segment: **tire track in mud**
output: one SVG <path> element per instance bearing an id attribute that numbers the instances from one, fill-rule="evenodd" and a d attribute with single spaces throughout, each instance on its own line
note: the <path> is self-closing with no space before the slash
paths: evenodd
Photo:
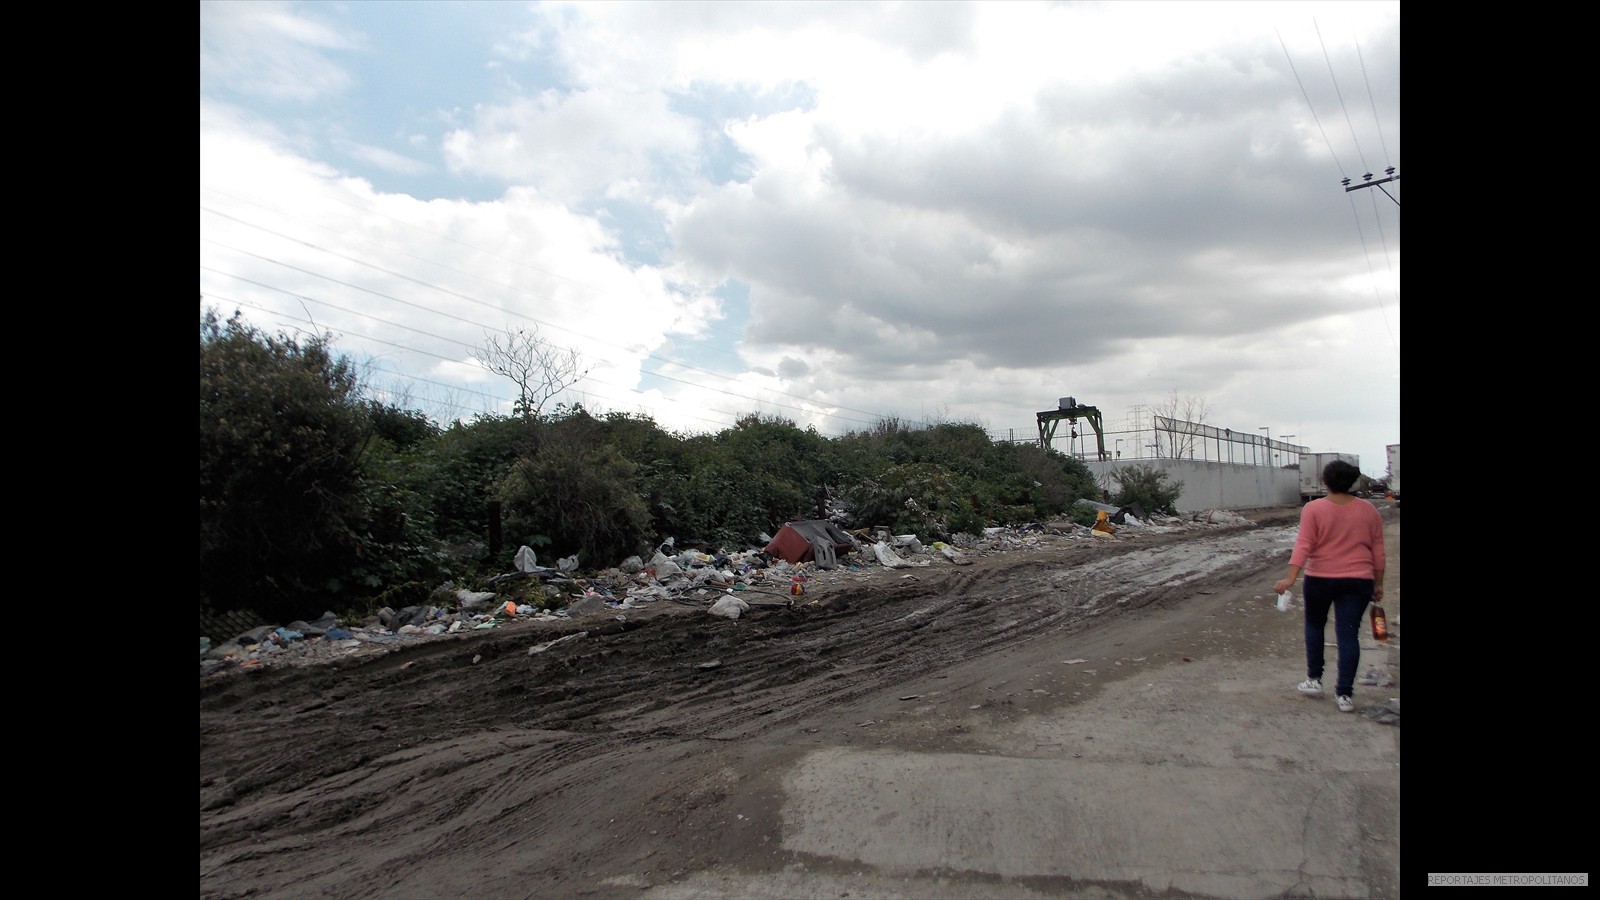
<path id="1" fill-rule="evenodd" d="M 803 608 L 764 611 L 745 620 L 703 626 L 713 635 L 697 653 L 717 653 L 718 668 L 698 672 L 691 663 L 655 672 L 649 701 L 629 703 L 642 689 L 627 673 L 602 675 L 590 683 L 589 697 L 565 711 L 596 727 L 622 733 L 731 740 L 748 737 L 960 660 L 1008 649 L 1043 635 L 1083 630 L 1101 617 L 1186 600 L 1208 580 L 1282 563 L 1293 529 L 1243 532 L 1189 547 L 1187 541 L 1111 555 L 1096 554 L 1052 561 L 1027 560 L 989 570 L 981 577 L 958 574 L 934 586 L 917 582 L 886 589 L 851 590 L 827 599 L 820 613 Z M 582 668 L 590 658 L 577 651 L 570 664 Z"/>
<path id="2" fill-rule="evenodd" d="M 951 665 L 1049 635 L 1073 633 L 1129 611 L 1183 602 L 1209 580 L 1282 564 L 1293 528 L 1206 531 L 1140 546 L 1088 545 L 967 570 L 916 570 L 917 578 L 884 587 L 842 586 L 802 606 L 756 606 L 735 622 L 691 610 L 632 622 L 604 622 L 583 638 L 530 657 L 531 645 L 582 630 L 580 626 L 486 635 L 422 646 L 360 665 L 252 673 L 215 685 L 201 684 L 201 847 L 221 849 L 259 834 L 322 834 L 378 825 L 394 790 L 417 781 L 449 778 L 462 767 L 492 765 L 497 752 L 547 760 L 546 781 L 518 788 L 506 804 L 541 802 L 584 787 L 606 773 L 595 761 L 640 743 L 740 740 Z M 457 818 L 490 799 L 477 792 L 407 813 L 432 820 Z"/>

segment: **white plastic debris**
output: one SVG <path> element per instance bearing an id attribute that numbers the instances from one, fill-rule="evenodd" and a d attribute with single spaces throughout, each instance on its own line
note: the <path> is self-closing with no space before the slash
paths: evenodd
<path id="1" fill-rule="evenodd" d="M 889 568 L 920 567 L 925 567 L 930 565 L 932 561 L 924 560 L 913 562 L 905 560 L 893 551 L 885 541 L 873 545 L 873 551 L 879 563 Z"/>
<path id="2" fill-rule="evenodd" d="M 971 561 L 966 559 L 953 547 L 947 544 L 940 543 L 937 546 L 940 552 L 947 560 L 956 565 L 970 565 Z"/>
<path id="3" fill-rule="evenodd" d="M 873 545 L 873 551 L 876 558 L 881 565 L 891 568 L 906 567 L 910 564 L 898 555 L 884 542 L 880 542 Z"/>
<path id="4" fill-rule="evenodd" d="M 709 614 L 721 616 L 736 620 L 745 611 L 749 610 L 749 603 L 741 598 L 730 594 L 720 597 L 708 610 Z"/>
<path id="5" fill-rule="evenodd" d="M 478 592 L 462 589 L 455 592 L 462 609 L 469 611 L 482 608 L 491 602 L 496 596 L 494 592 Z"/>
<path id="6" fill-rule="evenodd" d="M 534 572 L 538 567 L 535 550 L 523 544 L 518 550 L 514 558 L 514 564 L 518 571 L 525 573 Z"/>

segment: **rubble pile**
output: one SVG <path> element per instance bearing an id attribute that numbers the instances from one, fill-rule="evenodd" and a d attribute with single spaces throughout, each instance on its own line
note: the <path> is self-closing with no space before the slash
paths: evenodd
<path id="1" fill-rule="evenodd" d="M 539 566 L 533 549 L 523 546 L 514 557 L 515 571 L 487 579 L 489 590 L 471 591 L 448 583 L 433 592 L 428 604 L 382 609 L 357 625 L 328 612 L 314 622 L 296 621 L 283 626 L 263 625 L 218 644 L 201 637 L 201 677 L 228 669 L 266 665 L 311 665 L 359 655 L 379 653 L 472 630 L 492 629 L 513 621 L 568 622 L 602 615 L 625 621 L 629 610 L 666 601 L 701 608 L 710 614 L 734 619 L 754 605 L 794 605 L 810 588 L 846 582 L 880 569 L 970 565 L 975 558 L 1000 553 L 1048 549 L 1065 541 L 1089 541 L 1249 522 L 1241 517 L 1213 509 L 1189 518 L 1155 517 L 1145 520 L 1120 509 L 1113 527 L 1101 522 L 1091 527 L 1067 521 L 983 529 L 981 534 L 956 534 L 948 541 L 923 542 L 917 535 L 892 535 L 886 529 L 869 528 L 850 533 L 855 548 L 836 557 L 794 563 L 758 549 L 716 553 L 676 548 L 672 537 L 660 544 L 648 560 L 636 555 L 589 577 L 578 577 L 577 557 L 563 558 L 555 568 Z"/>

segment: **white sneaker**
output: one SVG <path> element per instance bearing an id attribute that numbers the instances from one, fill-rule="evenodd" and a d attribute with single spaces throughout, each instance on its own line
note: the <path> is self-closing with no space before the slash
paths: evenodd
<path id="1" fill-rule="evenodd" d="M 1298 684 L 1298 690 L 1303 694 L 1315 696 L 1323 696 L 1323 688 L 1319 679 L 1308 679 Z"/>
<path id="2" fill-rule="evenodd" d="M 1355 705 L 1351 696 L 1345 695 L 1336 697 L 1336 701 L 1339 711 L 1348 713 L 1355 711 Z"/>

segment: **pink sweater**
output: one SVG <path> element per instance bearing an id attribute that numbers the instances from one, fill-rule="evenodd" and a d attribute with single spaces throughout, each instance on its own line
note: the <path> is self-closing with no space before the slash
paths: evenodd
<path id="1" fill-rule="evenodd" d="M 1348 504 L 1339 505 L 1326 498 L 1318 498 L 1307 503 L 1302 510 L 1298 535 L 1291 556 L 1290 565 L 1303 567 L 1304 575 L 1329 578 L 1372 578 L 1386 565 L 1382 518 L 1374 505 L 1365 499 L 1354 498 Z"/>

